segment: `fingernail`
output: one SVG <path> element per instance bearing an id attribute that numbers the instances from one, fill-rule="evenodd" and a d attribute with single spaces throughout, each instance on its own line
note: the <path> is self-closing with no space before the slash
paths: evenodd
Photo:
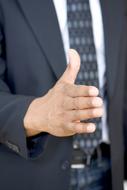
<path id="1" fill-rule="evenodd" d="M 87 131 L 91 133 L 95 131 L 96 128 L 95 124 L 89 124 L 87 128 Z"/>
<path id="2" fill-rule="evenodd" d="M 94 100 L 93 103 L 94 105 L 98 106 L 102 106 L 103 104 L 103 103 L 102 99 L 98 98 Z"/>
<path id="3" fill-rule="evenodd" d="M 99 98 L 98 101 L 98 105 L 102 106 L 103 104 L 103 100 Z"/>
<path id="4" fill-rule="evenodd" d="M 92 96 L 96 95 L 96 97 L 99 93 L 99 90 L 95 87 L 91 87 L 90 90 L 90 95 L 94 95 Z"/>

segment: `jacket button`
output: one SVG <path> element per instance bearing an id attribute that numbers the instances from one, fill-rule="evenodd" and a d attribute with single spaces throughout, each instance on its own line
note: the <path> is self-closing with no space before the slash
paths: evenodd
<path id="1" fill-rule="evenodd" d="M 67 170 L 69 168 L 70 164 L 68 160 L 67 160 L 63 162 L 62 166 L 62 170 Z"/>

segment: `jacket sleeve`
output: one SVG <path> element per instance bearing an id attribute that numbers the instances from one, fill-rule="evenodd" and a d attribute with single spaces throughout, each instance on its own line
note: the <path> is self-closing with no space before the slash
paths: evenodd
<path id="1" fill-rule="evenodd" d="M 28 158 L 27 142 L 26 137 L 25 130 L 23 124 L 23 122 L 24 116 L 30 104 L 35 98 L 35 97 L 13 94 L 7 83 L 6 76 L 7 71 L 5 51 L 4 50 L 6 46 L 4 41 L 4 34 L 1 22 L 0 25 L 0 142 L 8 147 L 12 150 L 20 155 L 25 158 Z M 1 20 L 1 16 L 0 14 L 0 18 Z"/>

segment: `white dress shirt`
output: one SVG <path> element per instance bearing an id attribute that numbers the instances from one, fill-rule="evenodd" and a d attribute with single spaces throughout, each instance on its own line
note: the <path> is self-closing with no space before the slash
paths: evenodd
<path id="1" fill-rule="evenodd" d="M 90 4 L 91 13 L 92 17 L 93 27 L 93 31 L 95 46 L 97 57 L 98 70 L 99 78 L 99 83 L 101 92 L 103 93 L 103 90 L 105 82 L 105 73 L 106 69 L 105 58 L 105 52 L 104 37 L 103 24 L 102 17 L 101 8 L 99 0 L 89 0 Z M 70 45 L 69 42 L 69 36 L 67 22 L 67 4 L 66 0 L 53 0 L 56 11 L 57 16 L 60 28 L 62 38 L 64 46 L 66 57 L 68 60 L 67 56 Z M 107 123 L 106 104 L 106 100 L 104 104 L 105 111 L 104 115 L 102 119 L 102 141 L 105 142 L 109 142 L 109 139 Z"/>

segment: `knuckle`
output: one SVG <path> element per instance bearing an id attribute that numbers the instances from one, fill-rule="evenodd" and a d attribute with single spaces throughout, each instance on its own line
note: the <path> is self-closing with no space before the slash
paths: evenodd
<path id="1" fill-rule="evenodd" d="M 92 99 L 90 98 L 86 98 L 84 103 L 87 105 L 87 107 L 91 107 L 92 105 Z M 85 103 L 85 102 L 86 102 L 87 103 Z"/>
<path id="2" fill-rule="evenodd" d="M 79 109 L 80 105 L 80 101 L 79 98 L 75 98 L 73 104 L 74 102 L 74 107 L 75 109 Z"/>
<path id="3" fill-rule="evenodd" d="M 75 123 L 74 128 L 74 130 L 77 134 L 79 131 L 79 129 L 77 125 Z"/>
<path id="4" fill-rule="evenodd" d="M 77 125 L 76 128 L 76 133 L 80 133 L 79 134 L 83 132 L 83 126 L 81 125 Z"/>
<path id="5" fill-rule="evenodd" d="M 66 112 L 65 111 L 61 111 L 58 115 L 59 121 L 62 121 L 60 122 L 65 123 L 67 119 Z"/>
<path id="6" fill-rule="evenodd" d="M 78 117 L 78 112 L 76 111 L 73 112 L 74 119 L 77 119 Z"/>
<path id="7" fill-rule="evenodd" d="M 67 120 L 67 114 L 64 110 L 61 114 L 62 120 L 63 118 L 64 124 Z"/>
<path id="8" fill-rule="evenodd" d="M 66 95 L 70 94 L 70 91 L 72 94 L 73 90 L 73 85 L 72 84 L 64 83 L 63 93 Z"/>
<path id="9" fill-rule="evenodd" d="M 73 134 L 76 134 L 75 125 L 72 123 L 68 122 L 67 124 L 66 122 L 66 126 L 67 130 Z"/>
<path id="10" fill-rule="evenodd" d="M 95 116 L 95 112 L 94 109 L 89 109 L 91 110 L 88 110 L 87 114 L 88 118 L 94 117 Z"/>
<path id="11" fill-rule="evenodd" d="M 70 130 L 75 133 L 76 133 L 76 128 L 75 124 L 71 124 L 70 126 Z"/>
<path id="12" fill-rule="evenodd" d="M 61 107 L 64 109 L 68 108 L 67 107 L 67 103 L 68 104 L 67 100 L 64 96 L 62 99 Z"/>
<path id="13" fill-rule="evenodd" d="M 63 121 L 63 126 L 65 130 L 69 130 L 70 127 L 68 122 L 66 120 L 64 123 Z"/>
<path id="14" fill-rule="evenodd" d="M 75 113 L 75 117 L 81 119 L 82 115 L 80 111 L 76 111 Z"/>
<path id="15" fill-rule="evenodd" d="M 91 105 L 94 106 L 96 105 L 96 98 L 91 98 Z"/>

